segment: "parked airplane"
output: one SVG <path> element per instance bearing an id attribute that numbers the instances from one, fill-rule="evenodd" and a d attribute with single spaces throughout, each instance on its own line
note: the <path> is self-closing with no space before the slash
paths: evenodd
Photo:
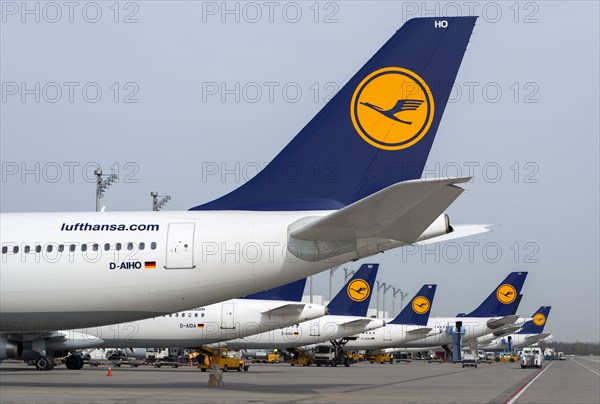
<path id="1" fill-rule="evenodd" d="M 518 298 L 528 272 L 511 272 L 492 292 L 481 305 L 469 314 L 459 314 L 455 317 L 446 317 L 430 318 L 426 326 L 433 329 L 425 338 L 400 344 L 399 348 L 432 348 L 443 347 L 447 349 L 452 346 L 452 332 L 458 328 L 464 328 L 465 333 L 462 338 L 463 343 L 512 325 L 519 320 L 519 316 L 514 314 L 516 305 L 520 300 Z"/>
<path id="2" fill-rule="evenodd" d="M 93 337 L 86 347 L 81 342 L 77 348 L 169 348 L 198 346 L 235 338 L 239 338 L 285 327 L 326 315 L 328 311 L 325 306 L 309 303 L 300 303 L 306 283 L 306 278 L 286 285 L 240 298 L 190 310 L 138 321 L 84 329 L 73 332 Z M 47 340 L 47 345 L 52 344 L 55 352 L 46 352 L 51 356 L 67 356 L 69 337 L 73 331 L 55 332 L 55 338 Z M 66 366 L 70 369 L 81 369 L 83 361 L 79 355 L 75 354 L 66 357 Z M 36 363 L 37 369 L 52 370 L 53 361 L 43 356 Z"/>
<path id="3" fill-rule="evenodd" d="M 518 332 L 495 339 L 485 346 L 480 346 L 480 349 L 488 351 L 505 351 L 509 347 L 509 352 L 517 348 L 523 348 L 548 339 L 552 334 L 543 332 L 552 306 L 542 306 L 534 313 L 531 319 L 526 322 Z"/>
<path id="4" fill-rule="evenodd" d="M 328 305 L 329 314 L 320 318 L 282 329 L 238 339 L 227 341 L 223 344 L 234 350 L 249 349 L 256 349 L 291 348 L 319 343 L 327 341 L 336 341 L 364 331 L 376 329 L 385 326 L 385 321 L 381 319 L 367 318 L 366 316 L 379 264 L 364 264 L 360 268 Z"/>
<path id="5" fill-rule="evenodd" d="M 345 344 L 344 349 L 353 351 L 364 350 L 374 350 L 397 347 L 407 342 L 423 338 L 433 330 L 427 324 L 436 289 L 436 285 L 427 284 L 423 286 L 415 296 L 396 318 L 387 320 L 385 327 L 369 331 L 356 335 Z"/>
<path id="6" fill-rule="evenodd" d="M 41 356 L 46 355 L 46 339 L 53 331 L 113 324 L 154 317 L 202 306 L 281 285 L 344 263 L 417 242 L 435 241 L 438 236 L 460 237 L 488 231 L 485 226 L 452 227 L 444 211 L 464 190 L 457 186 L 469 178 L 448 178 L 420 179 L 475 22 L 476 17 L 417 18 L 407 22 L 257 176 L 223 197 L 183 212 L 3 213 L 0 220 L 2 266 L 0 276 L 0 359 L 20 356 L 27 345 Z M 388 109 L 399 100 L 405 100 L 415 108 Z M 364 103 L 375 105 L 387 111 L 384 115 Z M 389 114 L 400 117 L 411 125 L 389 118 Z"/>

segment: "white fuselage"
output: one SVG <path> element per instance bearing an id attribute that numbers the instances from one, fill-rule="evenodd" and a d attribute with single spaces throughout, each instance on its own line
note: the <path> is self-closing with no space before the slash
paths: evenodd
<path id="1" fill-rule="evenodd" d="M 385 321 L 381 319 L 376 319 L 361 317 L 333 315 L 327 315 L 314 320 L 308 321 L 289 327 L 243 338 L 224 342 L 230 349 L 258 349 L 291 348 L 319 343 L 348 337 L 367 330 L 372 330 L 385 326 Z M 353 324 L 356 319 L 360 321 Z"/>
<path id="2" fill-rule="evenodd" d="M 510 336 L 512 340 L 512 349 L 521 348 L 536 344 L 542 340 L 546 339 L 548 335 L 541 336 L 540 334 L 511 334 L 511 335 L 496 339 L 484 346 L 480 346 L 480 350 L 481 349 L 488 351 L 500 352 L 504 351 L 506 347 L 505 342 Z"/>
<path id="3" fill-rule="evenodd" d="M 325 306 L 313 304 L 305 304 L 301 311 L 291 314 L 278 315 L 276 311 L 271 314 L 267 312 L 293 302 L 251 299 L 232 299 L 228 301 L 194 309 L 142 320 L 99 327 L 92 327 L 78 331 L 101 339 L 102 343 L 89 346 L 112 348 L 160 348 L 193 347 L 256 334 L 288 326 L 323 316 L 328 312 Z"/>
<path id="4" fill-rule="evenodd" d="M 329 211 L 307 212 L 186 211 L 182 212 L 52 213 L 17 213 L 1 215 L 2 264 L 0 274 L 1 333 L 43 332 L 119 323 L 157 316 L 207 305 L 285 284 L 359 257 L 356 252 L 346 253 L 325 261 L 309 262 L 299 259 L 288 250 L 288 226 L 304 216 L 325 216 Z"/>
<path id="5" fill-rule="evenodd" d="M 393 324 L 387 323 L 385 327 L 380 328 L 368 331 L 355 335 L 356 339 L 348 341 L 344 347 L 347 350 L 355 351 L 362 350 L 374 350 L 399 347 L 411 341 L 419 340 L 423 338 L 423 334 L 416 331 L 423 328 L 424 326 Z M 428 333 L 426 335 L 433 335 Z M 410 331 L 415 331 L 411 333 Z"/>
<path id="6" fill-rule="evenodd" d="M 440 317 L 436 318 L 429 318 L 427 327 L 433 329 L 426 337 L 404 343 L 398 348 L 426 348 L 443 346 L 448 345 L 452 345 L 452 336 L 449 330 L 455 327 L 457 321 L 461 321 L 465 331 L 462 337 L 463 343 L 467 342 L 495 331 L 488 326 L 488 321 L 501 318 L 499 317 L 455 317 L 445 318 Z"/>

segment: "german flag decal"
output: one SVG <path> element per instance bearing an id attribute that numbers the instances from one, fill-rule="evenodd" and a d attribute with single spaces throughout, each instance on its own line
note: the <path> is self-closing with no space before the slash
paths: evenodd
<path id="1" fill-rule="evenodd" d="M 155 269 L 156 267 L 156 262 L 154 261 L 145 261 L 144 269 Z"/>
<path id="2" fill-rule="evenodd" d="M 197 324 L 197 328 L 204 328 L 204 324 Z"/>

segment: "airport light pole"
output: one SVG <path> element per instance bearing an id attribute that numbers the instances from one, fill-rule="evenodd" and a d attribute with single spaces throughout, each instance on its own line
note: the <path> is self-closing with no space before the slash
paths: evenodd
<path id="1" fill-rule="evenodd" d="M 331 302 L 332 294 L 332 279 L 333 275 L 338 268 L 339 270 L 339 267 L 333 267 L 335 268 L 331 268 L 329 272 L 329 294 L 328 299 L 329 297 L 329 302 Z"/>
<path id="2" fill-rule="evenodd" d="M 385 306 L 386 298 L 386 294 L 392 287 L 392 285 L 388 285 L 384 284 L 385 285 L 383 289 L 383 306 L 382 310 L 384 314 L 385 312 Z"/>
<path id="3" fill-rule="evenodd" d="M 376 312 L 377 310 L 376 318 L 379 318 L 379 295 L 380 289 L 385 288 L 386 284 L 385 282 L 376 281 L 377 294 L 376 297 L 377 300 L 376 305 Z"/>
<path id="4" fill-rule="evenodd" d="M 398 293 L 403 293 L 401 289 L 399 288 L 392 287 L 392 291 L 393 297 L 392 296 L 393 303 L 392 316 L 394 317 L 396 316 L 395 307 L 395 300 Z"/>
<path id="5" fill-rule="evenodd" d="M 343 268 L 344 272 L 344 283 L 347 283 L 350 278 L 351 277 L 357 272 L 354 270 L 350 270 L 346 268 Z"/>
<path id="6" fill-rule="evenodd" d="M 157 192 L 151 192 L 152 200 L 152 210 L 154 211 L 158 211 L 164 207 L 171 199 L 171 195 L 160 195 L 159 196 Z M 158 200 L 159 197 L 163 199 Z"/>
<path id="7" fill-rule="evenodd" d="M 96 176 L 96 212 L 99 212 L 101 210 L 101 206 L 100 199 L 102 199 L 106 190 L 113 182 L 117 181 L 118 178 L 116 174 L 104 175 L 100 167 L 93 172 Z M 103 176 L 108 178 L 103 179 Z"/>
<path id="8" fill-rule="evenodd" d="M 402 310 L 404 306 L 404 301 L 405 297 L 407 297 L 409 293 L 408 292 L 404 292 L 400 290 L 401 305 L 400 310 Z"/>

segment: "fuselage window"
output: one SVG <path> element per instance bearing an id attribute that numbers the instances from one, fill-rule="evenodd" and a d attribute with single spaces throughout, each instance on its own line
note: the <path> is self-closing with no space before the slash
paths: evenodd
<path id="1" fill-rule="evenodd" d="M 61 252 L 65 251 L 64 250 L 64 245 L 59 245 L 58 247 L 58 251 Z"/>
<path id="2" fill-rule="evenodd" d="M 150 246 L 152 250 L 154 250 L 158 247 L 157 246 L 156 242 L 151 242 Z"/>
<path id="3" fill-rule="evenodd" d="M 36 245 L 35 249 L 36 253 L 40 253 L 42 249 L 41 245 Z"/>
<path id="4" fill-rule="evenodd" d="M 204 313 L 201 313 L 201 317 L 204 317 Z"/>
<path id="5" fill-rule="evenodd" d="M 48 247 L 46 248 L 47 252 L 52 252 L 53 248 L 53 245 L 50 244 L 46 246 Z"/>
<path id="6" fill-rule="evenodd" d="M 198 313 L 195 313 L 194 317 L 198 317 Z"/>
<path id="7" fill-rule="evenodd" d="M 180 315 L 177 313 L 175 313 L 175 317 L 178 317 Z"/>
<path id="8" fill-rule="evenodd" d="M 93 252 L 94 251 L 98 251 L 99 247 L 100 246 L 96 243 L 94 243 L 92 247 Z"/>
<path id="9" fill-rule="evenodd" d="M 75 244 L 71 244 L 69 248 L 70 253 L 71 252 L 74 252 L 76 248 L 76 245 Z"/>
<path id="10" fill-rule="evenodd" d="M 2 254 L 6 254 L 8 252 L 8 248 L 7 246 L 3 246 L 2 249 Z"/>
<path id="11" fill-rule="evenodd" d="M 87 251 L 87 244 L 82 244 L 81 247 L 81 251 L 83 251 L 83 252 Z"/>
<path id="12" fill-rule="evenodd" d="M 121 243 L 116 243 L 115 245 L 115 249 L 118 251 L 120 251 L 122 247 Z"/>
<path id="13" fill-rule="evenodd" d="M 127 250 L 133 250 L 133 244 L 134 243 L 131 242 L 127 243 Z"/>
<path id="14" fill-rule="evenodd" d="M 31 249 L 32 248 L 28 245 L 27 244 L 24 248 L 24 252 L 27 253 L 29 253 Z"/>
<path id="15" fill-rule="evenodd" d="M 14 254 L 18 253 L 19 249 L 19 248 L 18 246 L 14 246 L 13 248 L 13 252 Z"/>
<path id="16" fill-rule="evenodd" d="M 144 250 L 145 248 L 145 244 L 144 242 L 140 242 L 139 244 L 139 248 L 140 250 Z"/>
<path id="17" fill-rule="evenodd" d="M 105 243 L 104 245 L 104 249 L 105 251 L 109 251 L 110 249 L 110 245 L 109 243 Z"/>

